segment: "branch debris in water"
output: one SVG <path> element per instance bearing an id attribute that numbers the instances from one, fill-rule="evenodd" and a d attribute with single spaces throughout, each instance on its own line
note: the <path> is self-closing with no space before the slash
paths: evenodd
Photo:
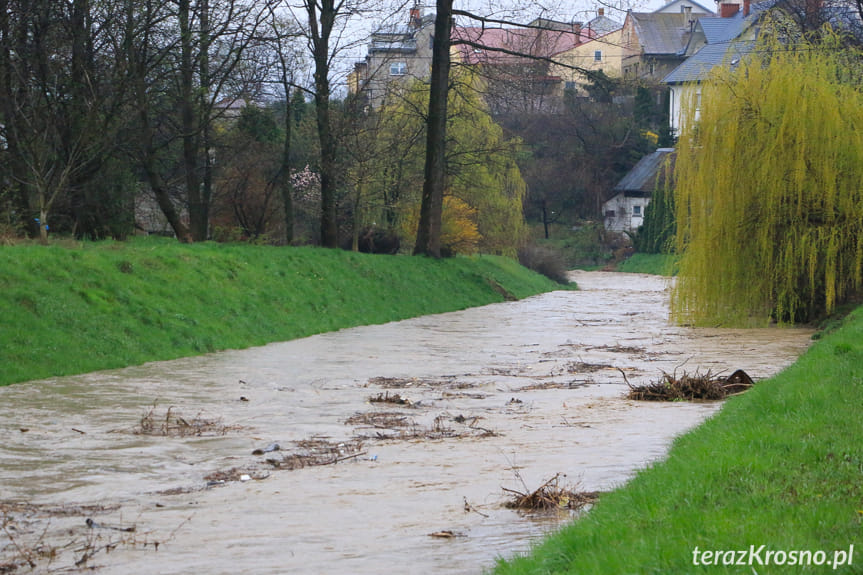
<path id="1" fill-rule="evenodd" d="M 704 373 L 697 372 L 690 374 L 684 371 L 681 376 L 677 377 L 677 369 L 671 374 L 664 372 L 659 381 L 654 382 L 643 385 L 633 386 L 628 380 L 624 371 L 618 368 L 630 390 L 626 398 L 634 400 L 655 401 L 712 400 L 720 400 L 744 392 L 753 386 L 754 382 L 745 371 L 738 369 L 728 377 L 724 377 L 719 374 L 714 374 L 709 370 Z"/>
<path id="2" fill-rule="evenodd" d="M 506 508 L 535 511 L 545 511 L 557 509 L 565 509 L 578 510 L 595 503 L 599 496 L 599 492 L 582 492 L 561 484 L 561 480 L 565 475 L 558 473 L 535 490 L 531 492 L 523 492 L 502 487 L 503 491 L 512 495 L 512 499 L 505 504 Z"/>

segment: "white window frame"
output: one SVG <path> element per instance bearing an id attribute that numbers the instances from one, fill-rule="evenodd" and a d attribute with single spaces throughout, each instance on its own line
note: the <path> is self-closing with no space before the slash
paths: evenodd
<path id="1" fill-rule="evenodd" d="M 391 62 L 389 69 L 391 76 L 403 76 L 407 75 L 407 63 L 403 61 L 397 62 Z"/>

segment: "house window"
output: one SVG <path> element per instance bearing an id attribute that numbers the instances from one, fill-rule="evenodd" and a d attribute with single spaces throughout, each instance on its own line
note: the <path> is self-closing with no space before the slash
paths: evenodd
<path id="1" fill-rule="evenodd" d="M 642 206 L 638 205 L 634 205 L 636 206 L 633 206 L 633 215 L 639 218 L 642 214 L 641 210 Z"/>
<path id="2" fill-rule="evenodd" d="M 407 74 L 407 66 L 406 62 L 394 62 L 390 64 L 390 76 L 402 76 Z"/>
<path id="3" fill-rule="evenodd" d="M 575 90 L 577 84 L 573 81 L 566 81 L 565 84 L 565 90 Z"/>
<path id="4" fill-rule="evenodd" d="M 615 216 L 615 211 L 613 210 L 606 210 L 605 215 L 606 218 L 614 218 Z"/>
<path id="5" fill-rule="evenodd" d="M 655 64 L 656 63 L 652 62 L 650 64 L 650 74 L 653 75 L 655 74 Z"/>
<path id="6" fill-rule="evenodd" d="M 598 62 L 602 61 L 602 51 L 600 50 L 596 50 L 594 53 L 594 61 Z"/>

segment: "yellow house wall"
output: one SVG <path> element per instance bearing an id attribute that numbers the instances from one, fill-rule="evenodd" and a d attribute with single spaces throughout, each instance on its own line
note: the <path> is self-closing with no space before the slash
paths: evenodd
<path id="1" fill-rule="evenodd" d="M 584 85 L 588 83 L 585 75 L 566 66 L 572 66 L 591 71 L 603 71 L 608 77 L 621 77 L 623 69 L 621 65 L 625 50 L 622 44 L 622 30 L 617 30 L 600 38 L 592 40 L 556 56 L 555 59 L 565 65 L 556 65 L 552 67 L 552 74 L 563 79 L 562 87 L 568 82 L 575 82 L 577 91 L 582 93 Z M 600 61 L 595 60 L 595 51 L 602 51 L 602 57 Z"/>

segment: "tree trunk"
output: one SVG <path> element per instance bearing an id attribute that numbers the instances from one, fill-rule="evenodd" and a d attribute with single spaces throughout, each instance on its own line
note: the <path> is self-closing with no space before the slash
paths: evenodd
<path id="1" fill-rule="evenodd" d="M 542 219 L 544 228 L 544 238 L 549 240 L 549 222 L 547 208 L 547 201 L 544 197 L 541 202 Z"/>
<path id="2" fill-rule="evenodd" d="M 204 202 L 198 168 L 199 140 L 199 133 L 196 121 L 197 112 L 195 104 L 195 96 L 193 84 L 194 74 L 192 51 L 192 37 L 190 7 L 190 0 L 180 0 L 178 12 L 181 51 L 180 74 L 180 108 L 183 150 L 183 163 L 189 214 L 189 229 L 192 241 L 205 241 L 207 237 L 207 207 Z"/>
<path id="3" fill-rule="evenodd" d="M 321 187 L 321 244 L 325 247 L 338 248 L 338 233 L 336 217 L 336 147 L 331 125 L 330 106 L 329 58 L 330 39 L 338 9 L 334 0 L 320 0 L 320 15 L 317 11 L 316 0 L 306 0 L 305 4 L 309 18 L 310 35 L 313 51 L 317 126 L 321 157 L 320 169 Z"/>
<path id="4" fill-rule="evenodd" d="M 145 64 L 147 60 L 148 40 L 146 34 L 139 50 L 134 46 L 135 30 L 133 25 L 135 10 L 138 9 L 135 0 L 126 0 L 127 24 L 124 41 L 124 48 L 134 89 L 135 100 L 139 118 L 139 139 L 142 166 L 160 209 L 180 242 L 191 242 L 191 236 L 189 230 L 181 220 L 170 196 L 167 186 L 159 173 L 157 156 L 153 141 L 153 128 L 150 121 L 150 115 Z"/>
<path id="5" fill-rule="evenodd" d="M 195 241 L 203 241 L 209 238 L 209 219 L 212 195 L 213 165 L 210 153 L 211 145 L 210 95 L 211 84 L 210 63 L 209 52 L 211 39 L 209 0 L 200 0 L 199 65 L 199 71 L 200 91 L 195 100 L 197 104 L 196 109 L 197 114 L 195 120 L 200 132 L 198 155 L 203 151 L 203 171 L 201 179 L 200 216 L 201 220 L 197 223 L 199 230 Z"/>
<path id="6" fill-rule="evenodd" d="M 182 222 L 171 198 L 167 187 L 158 170 L 155 152 L 152 141 L 153 137 L 149 119 L 149 115 L 146 103 L 142 103 L 139 94 L 139 113 L 141 120 L 141 130 L 143 165 L 146 176 L 160 209 L 170 225 L 179 241 L 186 243 L 192 242 L 192 238 L 189 228 Z"/>
<path id="7" fill-rule="evenodd" d="M 328 75 L 328 51 L 325 47 L 322 51 L 316 49 L 315 57 L 316 65 L 315 77 L 316 91 L 315 96 L 318 134 L 321 152 L 320 174 L 321 178 L 321 245 L 332 248 L 338 247 L 335 190 L 336 186 L 335 175 L 335 145 L 331 125 L 329 102 L 330 89 Z"/>
<path id="8" fill-rule="evenodd" d="M 428 255 L 437 258 L 441 256 L 440 248 L 443 198 L 446 172 L 446 131 L 450 60 L 450 33 L 452 25 L 452 10 L 453 0 L 436 0 L 436 15 L 427 129 L 427 137 L 424 179 L 420 217 L 414 254 Z"/>
<path id="9" fill-rule="evenodd" d="M 293 128 L 292 107 L 290 87 L 287 77 L 286 63 L 283 61 L 283 85 L 285 92 L 286 104 L 284 124 L 284 141 L 282 151 L 281 164 L 277 173 L 275 183 L 278 187 L 282 197 L 284 220 L 284 244 L 288 246 L 292 245 L 294 240 L 294 218 L 293 195 L 291 180 L 290 165 L 291 143 Z"/>

